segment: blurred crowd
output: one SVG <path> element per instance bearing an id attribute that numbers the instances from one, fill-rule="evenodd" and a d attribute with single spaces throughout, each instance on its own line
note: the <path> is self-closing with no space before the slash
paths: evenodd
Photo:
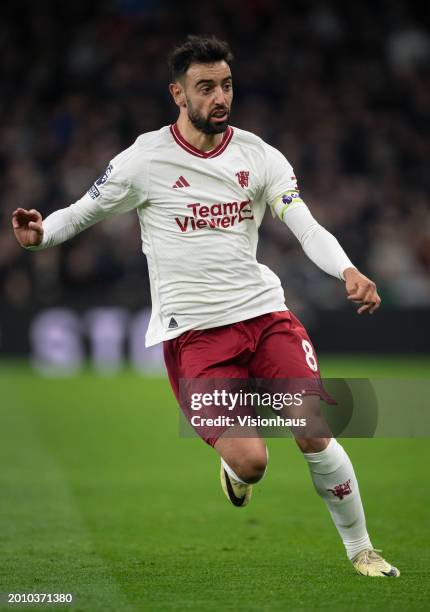
<path id="1" fill-rule="evenodd" d="M 77 200 L 103 171 L 109 160 L 139 135 L 175 121 L 176 108 L 168 97 L 167 51 L 189 33 L 214 34 L 230 42 L 235 56 L 233 71 L 235 94 L 231 124 L 254 132 L 282 151 L 295 168 L 302 196 L 318 220 L 337 236 L 354 263 L 378 282 L 386 306 L 397 308 L 430 306 L 430 173 L 427 166 L 430 155 L 430 38 L 424 3 L 382 0 L 362 2 L 255 0 L 218 0 L 206 3 L 140 0 L 45 1 L 40 3 L 17 0 L 2 7 L 0 26 L 1 78 L 0 119 L 0 301 L 16 308 L 77 302 L 118 303 L 132 308 L 151 303 L 145 259 L 141 252 L 139 230 L 135 212 L 101 223 L 61 247 L 33 254 L 19 248 L 10 227 L 10 213 L 18 206 L 39 209 L 44 216 Z M 287 303 L 293 307 L 341 308 L 345 303 L 342 286 L 310 263 L 284 225 L 267 214 L 261 229 L 259 259 L 278 273 L 286 289 Z"/>

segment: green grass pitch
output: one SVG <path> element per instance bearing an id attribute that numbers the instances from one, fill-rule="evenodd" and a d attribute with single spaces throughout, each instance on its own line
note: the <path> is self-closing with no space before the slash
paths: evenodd
<path id="1" fill-rule="evenodd" d="M 0 592 L 30 592 L 73 593 L 75 611 L 204 611 L 367 610 L 427 610 L 430 597 L 430 493 L 429 480 L 430 446 L 427 439 L 344 440 L 359 478 L 372 541 L 403 573 L 399 579 L 367 579 L 354 574 L 322 501 L 315 495 L 305 464 L 291 439 L 269 439 L 270 461 L 266 478 L 256 487 L 251 505 L 238 510 L 226 502 L 218 482 L 218 460 L 216 454 L 199 440 L 179 438 L 177 407 L 166 379 L 145 379 L 128 371 L 109 378 L 87 372 L 75 378 L 57 380 L 40 378 L 23 365 L 3 363 L 0 367 L 1 404 L 0 439 Z M 379 376 L 428 377 L 430 372 L 430 358 L 353 358 L 321 358 L 324 376 Z M 1 610 L 22 608 L 3 604 Z"/>

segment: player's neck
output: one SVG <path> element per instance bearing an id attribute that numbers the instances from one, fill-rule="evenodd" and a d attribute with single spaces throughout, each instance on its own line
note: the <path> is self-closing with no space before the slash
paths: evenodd
<path id="1" fill-rule="evenodd" d="M 202 151 L 207 152 L 217 147 L 223 139 L 224 133 L 214 134 L 207 135 L 196 129 L 190 121 L 187 116 L 180 115 L 177 121 L 177 126 L 182 137 L 190 144 L 194 147 Z"/>

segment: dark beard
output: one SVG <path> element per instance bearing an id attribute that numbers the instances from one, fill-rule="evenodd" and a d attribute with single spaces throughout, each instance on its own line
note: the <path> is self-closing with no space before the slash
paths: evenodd
<path id="1" fill-rule="evenodd" d="M 193 108 L 190 102 L 191 101 L 187 101 L 188 116 L 191 122 L 196 129 L 207 135 L 218 134 L 224 132 L 227 128 L 229 123 L 230 117 L 230 113 L 227 108 L 227 115 L 225 121 L 215 124 L 211 123 L 210 116 L 206 118 Z"/>

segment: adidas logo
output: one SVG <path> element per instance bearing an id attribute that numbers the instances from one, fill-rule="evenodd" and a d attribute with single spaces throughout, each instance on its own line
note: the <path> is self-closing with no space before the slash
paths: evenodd
<path id="1" fill-rule="evenodd" d="M 183 176 L 180 176 L 178 180 L 171 186 L 174 188 L 178 188 L 189 187 L 190 185 L 187 181 Z"/>
<path id="2" fill-rule="evenodd" d="M 172 317 L 171 318 L 169 322 L 168 329 L 173 329 L 178 328 L 178 324 L 176 320 Z"/>

